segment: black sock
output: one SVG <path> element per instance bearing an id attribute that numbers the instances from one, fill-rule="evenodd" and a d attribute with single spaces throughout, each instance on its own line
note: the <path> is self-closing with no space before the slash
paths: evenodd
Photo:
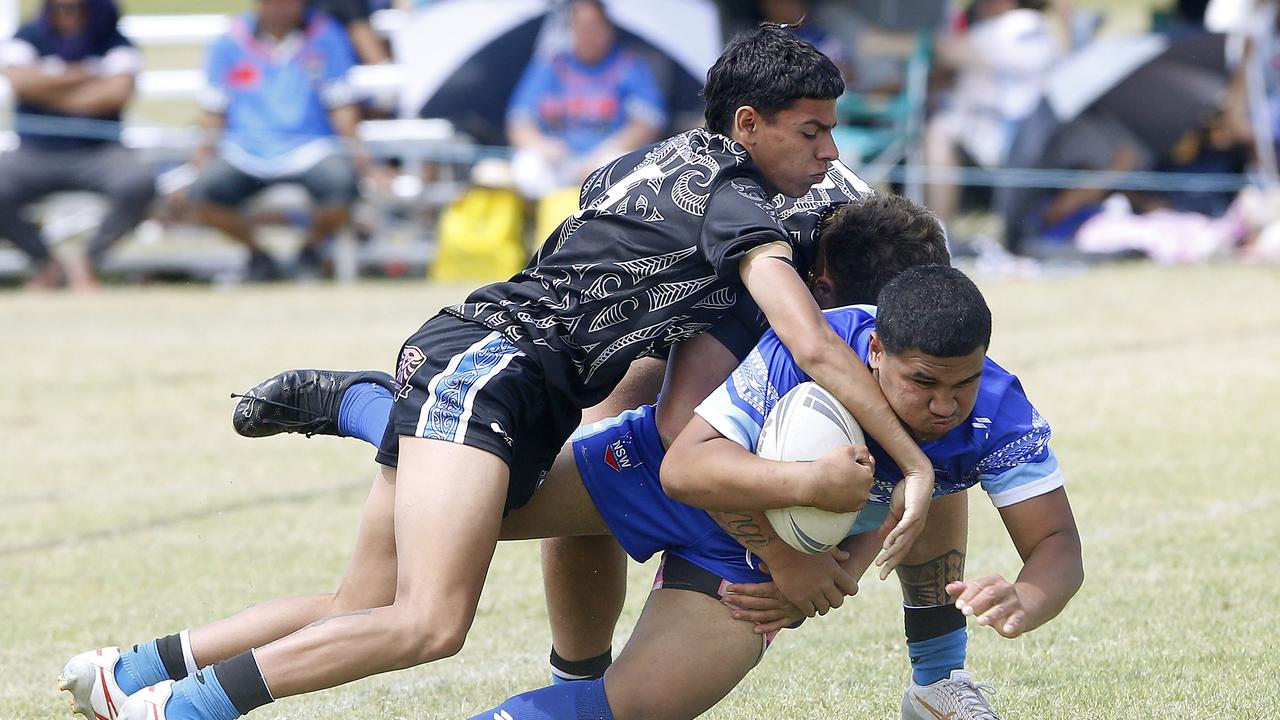
<path id="1" fill-rule="evenodd" d="M 181 680 L 188 675 L 179 633 L 156 639 L 156 646 L 158 654 L 170 679 Z"/>
<path id="2" fill-rule="evenodd" d="M 906 636 L 908 643 L 930 640 L 966 626 L 966 616 L 951 603 L 944 605 L 922 607 L 904 606 L 904 621 Z"/>
<path id="3" fill-rule="evenodd" d="M 558 678 L 565 681 L 592 680 L 602 677 L 613 662 L 611 648 L 602 654 L 594 657 L 579 661 L 570 661 L 561 657 L 553 647 L 550 654 L 550 663 L 553 675 Z"/>
<path id="4" fill-rule="evenodd" d="M 242 716 L 257 708 L 270 703 L 274 700 L 267 687 L 251 649 L 213 666 L 218 681 L 232 704 Z"/>

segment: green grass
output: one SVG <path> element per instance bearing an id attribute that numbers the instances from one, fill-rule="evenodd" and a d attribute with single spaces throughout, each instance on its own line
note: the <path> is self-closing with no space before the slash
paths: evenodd
<path id="1" fill-rule="evenodd" d="M 329 438 L 240 440 L 229 430 L 227 394 L 287 366 L 388 367 L 399 344 L 434 308 L 458 297 L 463 289 L 401 283 L 220 291 L 202 287 L 111 290 L 96 298 L 0 294 L 0 374 L 7 382 L 0 414 L 0 659 L 0 718 L 66 718 L 54 680 L 67 656 L 98 645 L 132 643 L 217 618 L 271 596 L 330 590 L 342 569 L 372 464 L 370 448 Z M 1130 267 L 1041 282 L 985 282 L 997 323 L 992 355 L 1021 376 L 1032 399 L 1050 420 L 1085 545 L 1087 581 L 1061 618 L 1015 642 L 973 626 L 969 667 L 1001 689 L 994 701 L 1008 719 L 1272 718 L 1280 702 L 1274 639 L 1279 623 L 1279 447 L 1271 433 L 1280 422 L 1280 290 L 1276 270 L 1242 267 L 1175 269 Z M 456 718 L 489 706 L 511 693 L 544 684 L 548 640 L 535 545 L 521 542 L 500 547 L 471 639 L 460 657 L 270 706 L 253 717 Z M 867 579 L 860 596 L 837 612 L 782 636 L 763 663 L 709 718 L 894 718 L 907 674 L 896 585 Z M 1015 573 L 1020 563 L 989 503 L 974 497 L 969 574 Z M 642 604 L 653 567 L 635 567 L 619 647 Z"/>

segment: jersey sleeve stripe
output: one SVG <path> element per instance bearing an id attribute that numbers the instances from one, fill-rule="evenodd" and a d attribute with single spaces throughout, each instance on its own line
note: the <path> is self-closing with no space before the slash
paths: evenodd
<path id="1" fill-rule="evenodd" d="M 1058 462 L 1051 450 L 1043 461 L 1022 464 L 995 476 L 984 477 L 981 482 L 983 488 L 988 494 L 994 506 L 998 508 L 1009 506 L 1036 496 L 1043 495 L 1065 485 L 1065 479 Z"/>
<path id="2" fill-rule="evenodd" d="M 754 453 L 760 430 L 760 423 L 733 403 L 724 385 L 721 385 L 712 395 L 695 409 L 695 413 L 702 418 L 723 436 Z"/>

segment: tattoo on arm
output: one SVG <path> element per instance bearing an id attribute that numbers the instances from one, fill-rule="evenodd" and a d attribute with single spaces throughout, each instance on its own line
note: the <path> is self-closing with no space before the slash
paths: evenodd
<path id="1" fill-rule="evenodd" d="M 317 627 L 326 623 L 331 620 L 342 617 L 370 615 L 372 612 L 371 608 L 340 613 L 319 619 L 308 625 L 303 629 Z"/>
<path id="2" fill-rule="evenodd" d="M 904 603 L 911 606 L 923 607 L 948 604 L 952 601 L 945 588 L 948 583 L 963 579 L 965 554 L 959 550 L 953 549 L 933 559 L 917 565 L 899 565 L 897 573 L 903 593 Z"/>
<path id="3" fill-rule="evenodd" d="M 749 513 L 735 512 L 716 512 L 712 514 L 719 524 L 740 543 L 747 547 L 757 548 L 767 546 L 770 541 L 760 526 Z"/>

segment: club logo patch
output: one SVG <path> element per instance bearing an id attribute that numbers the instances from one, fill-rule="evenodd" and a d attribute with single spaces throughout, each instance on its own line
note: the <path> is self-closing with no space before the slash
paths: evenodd
<path id="1" fill-rule="evenodd" d="M 397 366 L 395 381 L 396 399 L 404 399 L 409 394 L 411 387 L 409 382 L 425 362 L 425 355 L 419 347 L 406 345 L 402 350 Z"/>
<path id="2" fill-rule="evenodd" d="M 604 455 L 604 462 L 616 472 L 643 465 L 643 461 L 634 461 L 635 449 L 634 437 L 628 432 L 625 436 L 607 446 Z"/>

